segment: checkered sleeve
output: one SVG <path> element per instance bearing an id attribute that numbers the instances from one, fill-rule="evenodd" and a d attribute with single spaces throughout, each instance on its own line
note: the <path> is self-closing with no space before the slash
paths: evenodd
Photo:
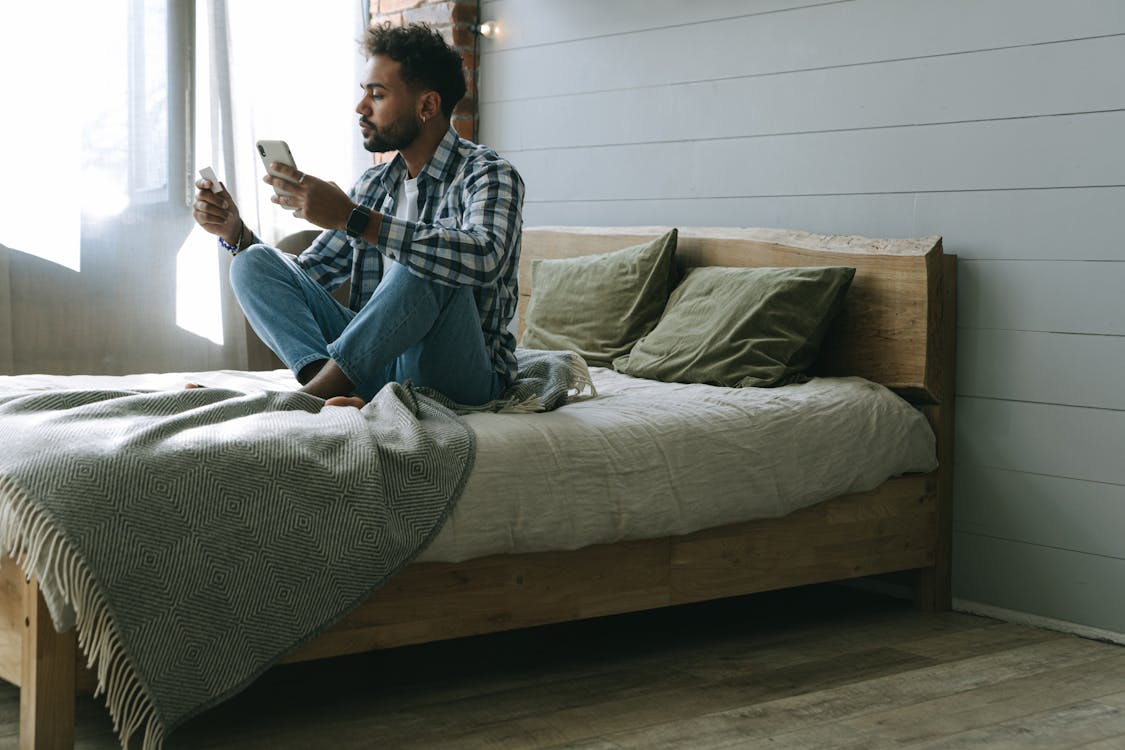
<path id="1" fill-rule="evenodd" d="M 460 186 L 463 211 L 460 218 L 437 218 L 431 223 L 415 223 L 384 214 L 377 243 L 386 256 L 437 282 L 452 286 L 486 286 L 494 282 L 505 266 L 505 262 L 521 232 L 524 185 L 516 170 L 504 159 L 481 160 Z"/>
<path id="2" fill-rule="evenodd" d="M 352 246 L 344 232 L 327 230 L 319 235 L 310 247 L 298 256 L 297 261 L 311 278 L 328 291 L 333 291 L 349 279 L 352 260 Z"/>

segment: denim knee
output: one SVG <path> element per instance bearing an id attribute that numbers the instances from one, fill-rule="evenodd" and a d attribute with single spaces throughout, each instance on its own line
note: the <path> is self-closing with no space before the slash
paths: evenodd
<path id="1" fill-rule="evenodd" d="M 265 244 L 254 244 L 239 252 L 233 257 L 229 272 L 231 282 L 233 286 L 238 287 L 256 277 L 260 276 L 265 269 L 282 259 L 281 252 Z"/>
<path id="2" fill-rule="evenodd" d="M 467 287 L 448 285 L 416 273 L 405 266 L 396 262 L 391 264 L 384 272 L 384 281 L 389 280 L 393 275 L 394 283 L 409 291 L 407 295 L 430 294 L 440 307 L 444 307 L 453 297 L 463 289 L 472 290 Z"/>

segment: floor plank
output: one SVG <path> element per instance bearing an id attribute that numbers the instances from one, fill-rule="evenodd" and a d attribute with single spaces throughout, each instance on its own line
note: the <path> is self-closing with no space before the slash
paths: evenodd
<path id="1" fill-rule="evenodd" d="M 1100 702 L 1119 707 L 1125 708 L 1125 692 L 1118 692 L 1113 694 L 1107 695 L 1100 697 Z"/>
<path id="2" fill-rule="evenodd" d="M 1125 732 L 1125 710 L 1094 701 L 1083 701 L 1026 717 L 956 734 L 935 740 L 904 746 L 912 750 L 969 750 L 983 747 L 992 750 L 1058 750 L 1116 737 Z"/>
<path id="3" fill-rule="evenodd" d="M 1125 734 L 1079 745 L 1075 745 L 1067 750 L 1120 750 L 1125 747 Z"/>
<path id="4" fill-rule="evenodd" d="M 1001 721 L 1011 721 L 1047 710 L 1066 701 L 1079 701 L 1098 697 L 1108 690 L 1113 690 L 1125 683 L 1125 654 L 988 685 L 901 709 L 870 714 L 844 723 L 847 727 L 863 729 L 868 742 L 863 746 L 874 748 L 936 739 L 942 736 L 977 728 Z"/>
<path id="5" fill-rule="evenodd" d="M 897 709 L 1015 676 L 1049 670 L 1054 666 L 1095 662 L 1101 655 L 1100 645 L 1074 638 L 1055 639 L 989 654 L 964 658 L 953 649 L 947 654 L 948 663 L 902 671 L 872 679 L 858 678 L 836 688 L 809 690 L 794 696 L 756 702 L 746 706 L 694 720 L 655 726 L 646 731 L 634 732 L 627 737 L 611 735 L 610 739 L 624 747 L 636 748 L 674 746 L 676 742 L 686 743 L 698 730 L 697 725 L 725 725 L 726 729 L 706 746 L 799 750 L 805 748 L 877 747 L 879 742 L 862 730 L 844 723 L 846 719 L 877 711 Z"/>
<path id="6" fill-rule="evenodd" d="M 819 586 L 397 649 L 346 658 L 274 668 L 243 693 L 187 723 L 169 737 L 167 749 L 262 750 L 391 748 L 531 750 L 628 750 L 751 748 L 841 750 L 908 748 L 923 750 L 1072 748 L 1106 750 L 1125 746 L 1125 649 L 1119 646 L 958 613 L 919 613 L 904 602 L 851 587 Z M 118 747 L 102 701 L 83 697 L 77 707 L 76 748 L 107 750 Z M 18 690 L 0 684 L 0 750 L 17 747 Z"/>

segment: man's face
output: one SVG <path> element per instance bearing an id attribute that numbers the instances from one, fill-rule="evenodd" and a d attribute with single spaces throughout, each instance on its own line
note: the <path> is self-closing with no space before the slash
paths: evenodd
<path id="1" fill-rule="evenodd" d="M 417 138 L 421 127 L 418 111 L 419 94 L 405 84 L 400 75 L 400 63 L 382 55 L 374 55 L 368 61 L 360 84 L 363 91 L 363 96 L 354 110 L 360 115 L 360 126 L 365 149 L 371 152 L 384 152 L 406 148 Z"/>

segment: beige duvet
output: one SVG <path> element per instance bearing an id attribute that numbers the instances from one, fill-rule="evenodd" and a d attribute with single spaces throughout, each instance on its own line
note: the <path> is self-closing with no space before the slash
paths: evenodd
<path id="1" fill-rule="evenodd" d="M 922 414 L 885 388 L 859 378 L 817 378 L 808 383 L 772 389 L 732 389 L 700 385 L 667 384 L 624 376 L 603 368 L 590 368 L 599 397 L 571 403 L 554 412 L 534 414 L 473 414 L 465 417 L 479 438 L 475 466 L 463 495 L 443 530 L 417 560 L 455 562 L 496 553 L 575 549 L 593 544 L 684 534 L 710 527 L 781 515 L 842 494 L 874 488 L 889 477 L 908 472 L 928 472 L 936 467 L 934 436 Z M 287 370 L 268 372 L 173 373 L 125 376 L 0 376 L 0 389 L 53 388 L 166 389 L 193 382 L 243 390 L 292 389 L 298 385 Z"/>

